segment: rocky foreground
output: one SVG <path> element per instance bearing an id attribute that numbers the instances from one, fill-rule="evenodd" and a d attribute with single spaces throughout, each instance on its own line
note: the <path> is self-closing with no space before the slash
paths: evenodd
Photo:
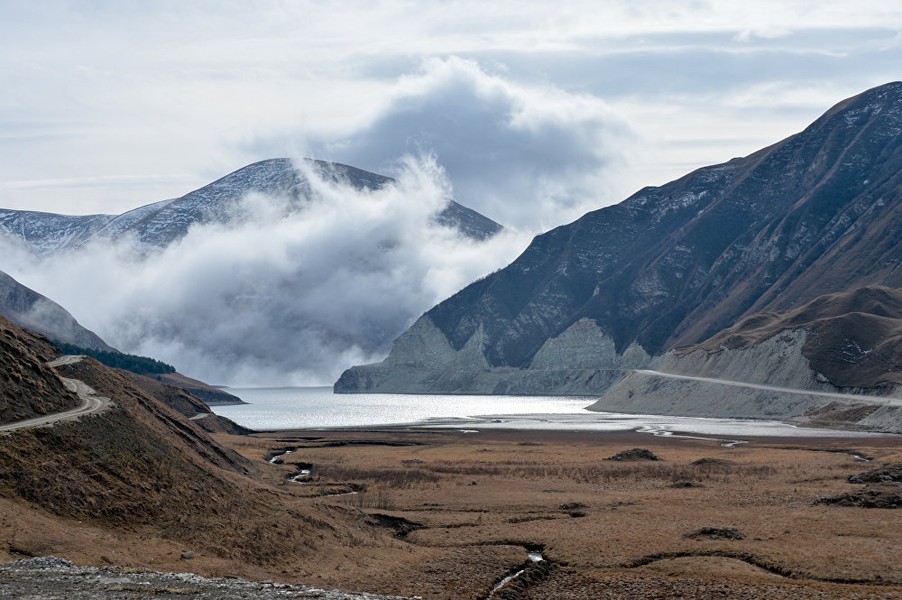
<path id="1" fill-rule="evenodd" d="M 136 599 L 161 599 L 190 597 L 196 600 L 224 600 L 254 598 L 262 600 L 292 598 L 331 600 L 405 600 L 401 597 L 364 594 L 353 594 L 298 585 L 291 585 L 269 582 L 253 582 L 235 578 L 206 578 L 190 573 L 169 573 L 153 572 L 124 567 L 79 567 L 66 560 L 53 557 L 38 557 L 0 565 L 0 597 L 13 598 L 39 598 L 43 600 L 95 600 L 99 598 Z"/>

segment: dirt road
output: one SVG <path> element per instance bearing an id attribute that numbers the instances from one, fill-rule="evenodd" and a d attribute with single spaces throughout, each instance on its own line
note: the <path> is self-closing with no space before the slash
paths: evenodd
<path id="1" fill-rule="evenodd" d="M 835 392 L 826 392 L 748 383 L 704 377 L 675 374 L 652 370 L 635 370 L 636 373 L 667 378 L 697 381 L 730 386 L 750 388 L 783 393 L 832 398 L 847 401 L 875 403 L 902 406 L 902 399 L 887 397 L 870 396 L 861 394 L 846 394 Z"/>
<path id="2" fill-rule="evenodd" d="M 66 388 L 76 393 L 82 401 L 82 405 L 70 410 L 25 420 L 0 426 L 0 433 L 4 433 L 23 429 L 53 425 L 58 422 L 72 420 L 85 416 L 102 412 L 110 407 L 112 403 L 110 399 L 97 395 L 95 390 L 79 380 L 61 377 Z M 83 357 L 75 355 L 66 355 L 48 363 L 51 368 L 79 362 Z"/>

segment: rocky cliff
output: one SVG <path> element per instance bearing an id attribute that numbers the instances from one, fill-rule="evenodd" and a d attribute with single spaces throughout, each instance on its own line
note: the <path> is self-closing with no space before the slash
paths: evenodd
<path id="1" fill-rule="evenodd" d="M 575 222 L 539 236 L 512 265 L 476 282 L 432 309 L 396 341 L 388 358 L 382 363 L 349 368 L 335 384 L 336 391 L 405 391 L 459 393 L 601 393 L 630 369 L 644 366 L 675 348 L 696 345 L 755 313 L 791 311 L 822 295 L 874 286 L 901 287 L 902 279 L 902 82 L 877 87 L 840 103 L 800 133 L 746 157 L 700 169 L 664 186 L 643 189 L 620 204 L 589 213 Z M 802 376 L 810 384 L 813 371 Z"/>

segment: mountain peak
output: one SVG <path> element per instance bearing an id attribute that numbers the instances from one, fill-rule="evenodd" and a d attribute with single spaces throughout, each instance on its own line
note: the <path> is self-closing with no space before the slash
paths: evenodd
<path id="1" fill-rule="evenodd" d="M 36 254 L 46 254 L 83 245 L 96 238 L 115 239 L 128 235 L 150 248 L 162 248 L 185 236 L 192 225 L 212 223 L 227 224 L 241 219 L 244 213 L 239 202 L 250 193 L 286 198 L 296 203 L 310 197 L 309 182 L 293 160 L 288 158 L 273 158 L 259 161 L 236 170 L 183 196 L 142 206 L 119 215 L 72 216 L 4 209 L 0 209 L 0 233 L 18 239 Z M 481 240 L 490 238 L 502 229 L 501 225 L 471 209 L 450 200 L 448 206 L 436 216 L 436 221 L 444 226 L 458 229 L 464 236 Z M 392 178 L 339 163 L 310 159 L 302 159 L 328 180 L 346 183 L 358 190 L 377 190 L 394 181 Z"/>

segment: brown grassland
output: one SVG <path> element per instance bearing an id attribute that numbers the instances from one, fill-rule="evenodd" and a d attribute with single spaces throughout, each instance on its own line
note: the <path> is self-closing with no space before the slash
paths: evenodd
<path id="1" fill-rule="evenodd" d="M 546 560 L 528 567 L 527 572 L 498 593 L 495 598 L 597 598 L 714 597 L 747 598 L 902 597 L 902 510 L 817 503 L 822 499 L 866 492 L 902 501 L 902 483 L 852 484 L 849 476 L 902 462 L 899 438 L 837 439 L 759 439 L 730 449 L 716 441 L 665 438 L 629 433 L 385 430 L 381 431 L 285 432 L 242 437 L 220 435 L 218 440 L 259 463 L 285 448 L 294 450 L 265 473 L 272 485 L 289 492 L 293 503 L 319 505 L 325 512 L 347 512 L 392 534 L 388 540 L 348 539 L 345 547 L 324 548 L 315 565 L 292 566 L 292 575 L 319 585 L 430 598 L 486 598 L 499 578 L 527 566 L 527 550 L 541 551 Z M 650 450 L 662 460 L 609 461 L 605 459 L 637 445 Z M 286 479 L 303 469 L 311 472 L 295 483 Z"/>
<path id="2" fill-rule="evenodd" d="M 902 596 L 902 442 L 899 436 L 850 438 L 754 439 L 732 448 L 710 439 L 663 438 L 637 433 L 410 429 L 290 431 L 241 435 L 180 392 L 87 359 L 50 369 L 45 362 L 56 354 L 49 342 L 0 320 L 0 390 L 14 411 L 5 421 L 58 410 L 72 404 L 57 375 L 80 380 L 111 400 L 110 409 L 92 416 L 0 435 L 0 562 L 52 554 L 82 565 L 121 565 L 129 568 L 263 579 L 440 600 L 614 598 L 898 598 Z M 493 595 L 493 587 L 507 575 L 524 572 Z M 661 460 L 605 460 L 637 447 L 629 458 Z M 529 552 L 541 552 L 544 561 L 530 562 Z M 290 449 L 278 465 L 268 460 Z"/>

